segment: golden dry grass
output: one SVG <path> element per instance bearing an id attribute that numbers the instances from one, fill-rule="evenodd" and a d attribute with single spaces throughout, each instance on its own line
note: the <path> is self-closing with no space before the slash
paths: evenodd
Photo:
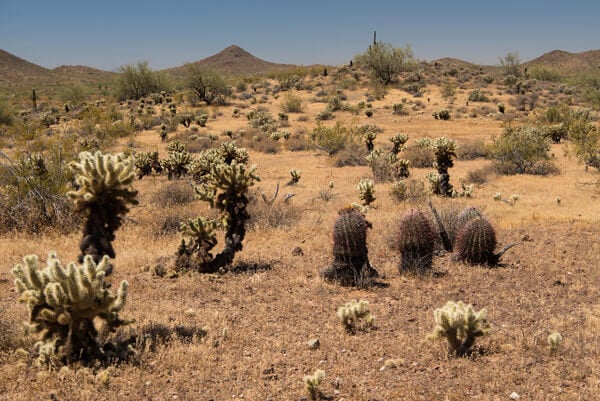
<path id="1" fill-rule="evenodd" d="M 449 255 L 434 258 L 434 274 L 422 277 L 398 273 L 399 255 L 391 247 L 399 217 L 411 207 L 427 208 L 425 204 L 400 204 L 389 195 L 389 184 L 376 184 L 376 201 L 366 217 L 373 225 L 368 238 L 371 263 L 383 274 L 382 285 L 366 289 L 345 288 L 323 282 L 317 272 L 332 261 L 331 230 L 339 208 L 358 200 L 356 186 L 360 179 L 373 177 L 369 167 L 334 168 L 328 157 L 317 151 L 287 152 L 270 155 L 251 151 L 251 163 L 257 164 L 261 182 L 257 184 L 267 195 L 289 179 L 290 168 L 302 170 L 300 184 L 280 190 L 297 194 L 291 201 L 302 215 L 285 227 L 251 229 L 235 262 L 245 261 L 269 268 L 221 275 L 188 274 L 175 279 L 155 278 L 148 270 L 159 257 L 173 255 L 180 240 L 179 234 L 158 235 L 165 216 L 192 216 L 209 212 L 199 200 L 164 210 L 151 201 L 168 183 L 165 177 L 147 177 L 134 184 L 140 192 L 140 206 L 133 208 L 125 225 L 117 232 L 115 272 L 110 281 L 129 280 L 129 297 L 121 316 L 137 320 L 135 324 L 121 331 L 120 337 L 145 333 L 164 326 L 173 334 L 177 325 L 197 333 L 203 328 L 207 335 L 177 336 L 140 346 L 134 360 L 109 369 L 76 367 L 66 372 L 48 372 L 14 352 L 18 346 L 30 347 L 34 340 L 22 337 L 19 326 L 25 317 L 25 307 L 17 303 L 10 270 L 26 254 L 55 250 L 64 262 L 76 259 L 79 235 L 31 237 L 17 234 L 0 237 L 0 252 L 5 256 L 0 267 L 0 314 L 5 341 L 0 350 L 0 399 L 114 400 L 119 399 L 178 400 L 307 400 L 301 377 L 321 368 L 327 375 L 319 390 L 336 400 L 506 400 L 513 391 L 528 400 L 596 399 L 600 391 L 600 304 L 598 300 L 600 235 L 596 188 L 577 184 L 598 179 L 565 153 L 565 144 L 553 148 L 560 175 L 547 177 L 519 176 L 489 178 L 470 199 L 432 200 L 438 208 L 473 205 L 482 209 L 497 229 L 500 245 L 519 243 L 504 256 L 504 268 L 471 267 L 450 261 Z M 338 111 L 335 120 L 350 125 L 374 123 L 385 130 L 376 140 L 379 147 L 397 132 L 408 133 L 410 138 L 448 136 L 459 141 L 478 139 L 488 140 L 502 132 L 502 122 L 491 118 L 459 118 L 447 122 L 432 120 L 431 111 L 446 106 L 436 87 L 428 87 L 422 100 L 425 106 L 422 115 L 411 111 L 409 116 L 392 116 L 390 106 L 411 95 L 393 88 L 383 100 L 373 102 L 374 117 Z M 461 300 L 488 311 L 492 332 L 479 340 L 476 354 L 466 358 L 449 357 L 445 342 L 424 340 L 434 327 L 433 311 L 450 300 Z M 335 317 L 337 308 L 352 299 L 366 299 L 376 320 L 374 329 L 349 336 Z M 209 133 L 248 128 L 245 118 L 230 119 L 236 103 L 215 110 L 223 115 L 208 121 Z M 312 130 L 315 116 L 326 104 L 312 102 L 315 93 L 300 92 L 309 121 L 297 122 L 297 114 L 290 114 L 291 131 Z M 486 166 L 489 160 L 457 161 L 450 174 L 455 187 L 472 170 Z M 156 131 L 144 132 L 134 139 L 140 150 L 159 149 L 164 156 L 165 149 Z M 551 355 L 545 338 L 557 330 L 565 338 L 556 355 Z M 522 196 L 514 206 L 492 200 L 494 193 Z M 346 92 L 351 104 L 365 99 L 366 88 Z M 318 195 L 333 180 L 334 198 L 325 203 Z M 276 115 L 281 97 L 262 104 Z M 455 105 L 464 105 L 468 90 L 459 90 Z M 411 169 L 412 178 L 422 179 L 428 169 Z M 321 347 L 312 351 L 305 342 L 318 337 Z M 318 77 L 313 80 L 329 86 L 329 78 Z M 382 368 L 389 359 L 396 359 L 395 367 Z M 293 256 L 293 248 L 302 247 L 303 255 Z M 505 94 L 499 99 L 508 105 Z"/>

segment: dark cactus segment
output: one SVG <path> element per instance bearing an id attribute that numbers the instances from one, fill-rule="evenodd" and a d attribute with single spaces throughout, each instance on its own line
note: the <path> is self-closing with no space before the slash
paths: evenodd
<path id="1" fill-rule="evenodd" d="M 401 253 L 401 261 L 399 268 L 399 272 L 410 271 L 423 271 L 431 268 L 436 236 L 430 220 L 426 217 L 424 213 L 418 210 L 409 210 L 400 221 L 397 242 L 398 249 Z"/>
<path id="2" fill-rule="evenodd" d="M 483 214 L 475 207 L 471 206 L 466 208 L 458 215 L 450 228 L 449 233 L 450 239 L 453 244 L 455 244 L 457 236 L 461 229 L 468 223 L 472 220 L 483 217 Z"/>
<path id="3" fill-rule="evenodd" d="M 496 246 L 496 237 L 494 229 L 488 220 L 483 217 L 478 217 L 468 222 L 457 234 L 455 250 L 455 259 L 471 264 L 482 264 L 495 265 L 498 260 L 498 255 L 494 254 L 494 250 Z"/>
<path id="4" fill-rule="evenodd" d="M 334 225 L 333 235 L 334 239 L 334 261 L 333 265 L 321 271 L 321 275 L 324 279 L 337 282 L 343 285 L 356 285 L 364 283 L 365 277 L 376 277 L 377 273 L 370 265 L 368 259 L 368 252 L 366 239 L 367 235 L 367 229 L 371 227 L 370 223 L 366 221 L 363 214 L 355 208 L 350 207 L 340 210 L 339 216 Z"/>

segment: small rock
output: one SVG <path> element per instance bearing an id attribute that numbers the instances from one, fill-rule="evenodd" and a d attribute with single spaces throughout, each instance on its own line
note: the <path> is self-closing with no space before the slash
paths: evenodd
<path id="1" fill-rule="evenodd" d="M 296 246 L 292 251 L 292 255 L 295 256 L 304 256 L 302 248 L 298 246 Z"/>
<path id="2" fill-rule="evenodd" d="M 311 339 L 306 342 L 306 345 L 307 343 L 309 349 L 312 350 L 316 350 L 320 348 L 320 340 L 318 339 Z"/>
<path id="3" fill-rule="evenodd" d="M 514 400 L 519 400 L 520 398 L 519 394 L 515 392 L 512 392 L 509 397 L 509 399 Z"/>

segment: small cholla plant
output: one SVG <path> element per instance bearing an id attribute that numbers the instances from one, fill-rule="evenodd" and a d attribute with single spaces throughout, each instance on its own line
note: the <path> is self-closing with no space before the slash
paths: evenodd
<path id="1" fill-rule="evenodd" d="M 372 152 L 374 149 L 374 141 L 377 137 L 377 133 L 373 131 L 367 131 L 364 136 L 364 141 L 367 147 L 367 152 Z"/>
<path id="2" fill-rule="evenodd" d="M 159 156 L 157 151 L 150 151 L 148 152 L 141 152 L 135 155 L 135 166 L 137 170 L 137 175 L 138 179 L 142 179 L 144 176 L 152 174 L 153 169 L 156 174 L 160 174 L 162 172 L 162 168 L 161 164 L 159 160 Z"/>
<path id="3" fill-rule="evenodd" d="M 97 265 L 105 254 L 112 258 L 116 257 L 111 243 L 115 238 L 115 232 L 121 225 L 123 216 L 129 211 L 128 205 L 137 205 L 137 192 L 130 187 L 135 177 L 133 160 L 121 154 L 108 154 L 83 152 L 79 154 L 80 162 L 72 162 L 68 165 L 74 174 L 78 189 L 67 194 L 75 202 L 75 207 L 85 215 L 86 219 L 83 231 L 83 238 L 80 243 L 81 254 L 78 259 L 79 263 L 83 263 L 85 255 L 90 255 Z M 112 271 L 109 267 L 107 274 Z"/>
<path id="4" fill-rule="evenodd" d="M 311 375 L 306 375 L 302 378 L 305 385 L 305 388 L 309 395 L 312 401 L 321 398 L 321 393 L 318 387 L 321 383 L 325 377 L 325 371 L 318 369 Z"/>
<path id="5" fill-rule="evenodd" d="M 347 207 L 340 210 L 339 215 L 334 225 L 333 233 L 334 247 L 333 245 L 334 261 L 332 265 L 322 270 L 319 274 L 326 280 L 336 282 L 342 285 L 363 285 L 367 284 L 369 279 L 378 275 L 376 271 L 370 264 L 368 258 L 368 252 L 366 239 L 367 235 L 367 230 L 371 225 L 360 211 L 353 207 Z"/>
<path id="6" fill-rule="evenodd" d="M 29 315 L 27 326 L 30 332 L 40 334 L 40 339 L 36 344 L 39 354 L 38 361 L 42 364 L 58 365 L 79 360 L 86 362 L 113 356 L 106 353 L 104 345 L 99 342 L 99 335 L 93 320 L 100 320 L 103 326 L 101 332 L 106 333 L 113 332 L 121 326 L 131 322 L 119 319 L 118 314 L 124 306 L 127 295 L 128 283 L 122 280 L 116 294 L 112 293 L 104 279 L 109 267 L 108 256 L 104 256 L 97 265 L 91 256 L 86 256 L 82 264 L 70 263 L 66 267 L 62 266 L 55 253 L 49 253 L 45 268 L 41 269 L 38 265 L 38 259 L 36 255 L 25 256 L 23 265 L 19 264 L 12 270 L 15 280 L 16 289 L 20 296 L 19 301 L 27 304 Z"/>
<path id="7" fill-rule="evenodd" d="M 291 178 L 286 185 L 290 186 L 292 185 L 296 185 L 299 181 L 301 177 L 301 170 L 291 169 L 290 172 Z"/>
<path id="8" fill-rule="evenodd" d="M 448 170 L 454 166 L 453 161 L 453 157 L 456 157 L 457 143 L 453 140 L 444 137 L 440 137 L 433 141 L 431 146 L 434 152 L 435 158 L 435 166 L 439 175 L 438 189 L 434 193 L 446 196 L 451 197 L 453 193 Z"/>
<path id="9" fill-rule="evenodd" d="M 163 123 L 160 127 L 159 136 L 162 142 L 166 142 L 166 141 L 168 138 L 167 126 Z"/>
<path id="10" fill-rule="evenodd" d="M 176 140 L 174 140 L 168 144 L 167 148 L 168 152 L 168 158 L 161 161 L 161 165 L 167 172 L 169 180 L 174 179 L 178 179 L 188 174 L 192 162 L 192 158 L 187 151 L 187 145 Z"/>
<path id="11" fill-rule="evenodd" d="M 431 269 L 435 244 L 435 233 L 431 223 L 424 213 L 418 210 L 409 210 L 402 218 L 399 224 L 396 242 L 397 247 L 401 254 L 401 262 L 398 268 L 401 273 L 408 271 L 424 272 Z"/>
<path id="12" fill-rule="evenodd" d="M 433 112 L 432 115 L 437 121 L 437 119 L 442 120 L 450 120 L 451 116 L 450 111 L 446 109 L 441 109 Z"/>
<path id="13" fill-rule="evenodd" d="M 359 198 L 361 201 L 363 206 L 370 206 L 370 204 L 376 200 L 375 193 L 374 182 L 369 179 L 361 179 L 357 186 L 357 189 L 359 193 Z"/>
<path id="14" fill-rule="evenodd" d="M 435 310 L 434 315 L 436 325 L 433 332 L 429 336 L 430 339 L 443 338 L 447 339 L 450 352 L 460 356 L 467 354 L 473 346 L 477 338 L 489 333 L 490 327 L 486 319 L 486 311 L 484 309 L 476 313 L 471 304 L 467 305 L 461 301 L 455 302 L 450 301 L 443 307 Z"/>
<path id="15" fill-rule="evenodd" d="M 549 344 L 550 348 L 551 355 L 555 355 L 557 352 L 559 347 L 562 342 L 563 338 L 561 334 L 559 332 L 555 332 L 551 334 L 550 334 L 547 339 L 547 343 Z"/>
<path id="16" fill-rule="evenodd" d="M 186 128 L 189 128 L 191 124 L 193 121 L 193 116 L 191 113 L 185 112 L 187 113 L 180 113 L 178 117 L 179 122 Z"/>
<path id="17" fill-rule="evenodd" d="M 350 333 L 355 333 L 358 328 L 360 323 L 362 322 L 365 328 L 371 328 L 375 319 L 369 310 L 369 302 L 361 300 L 360 301 L 352 300 L 351 301 L 342 306 L 339 307 L 337 311 L 337 316 L 346 331 Z"/>
<path id="18" fill-rule="evenodd" d="M 208 114 L 202 113 L 197 116 L 196 117 L 196 123 L 201 127 L 205 127 L 209 117 Z"/>
<path id="19" fill-rule="evenodd" d="M 404 149 L 404 145 L 408 140 L 409 139 L 408 135 L 402 134 L 399 133 L 389 139 L 393 146 L 389 153 L 396 155 L 401 151 Z"/>
<path id="20" fill-rule="evenodd" d="M 192 239 L 189 243 L 183 242 L 178 251 L 178 258 L 176 262 L 176 270 L 194 270 L 202 272 L 215 272 L 227 266 L 233 261 L 235 253 L 242 250 L 242 242 L 245 236 L 246 230 L 245 226 L 250 217 L 247 211 L 249 200 L 247 196 L 248 188 L 261 179 L 254 174 L 256 167 L 247 167 L 248 154 L 245 150 L 236 148 L 234 143 L 226 143 L 220 149 L 211 151 L 212 164 L 206 167 L 207 172 L 201 176 L 199 185 L 195 187 L 196 197 L 209 203 L 211 207 L 217 209 L 221 214 L 220 218 L 215 220 L 203 219 L 197 219 L 194 224 L 187 224 L 187 231 Z M 225 245 L 223 250 L 213 258 L 209 251 L 215 246 L 212 233 L 217 226 L 225 229 Z M 188 257 L 193 254 L 198 254 L 194 257 Z M 180 258 L 179 255 L 188 255 Z"/>

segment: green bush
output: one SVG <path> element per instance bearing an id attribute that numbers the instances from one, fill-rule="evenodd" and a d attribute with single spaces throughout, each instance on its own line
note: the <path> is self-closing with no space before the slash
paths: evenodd
<path id="1" fill-rule="evenodd" d="M 408 46 L 404 48 L 395 48 L 390 44 L 379 42 L 370 46 L 366 52 L 355 57 L 356 64 L 368 70 L 376 80 L 385 85 L 391 83 L 399 72 L 406 71 L 412 69 L 415 63 L 413 57 L 412 49 Z"/>
<path id="2" fill-rule="evenodd" d="M 289 91 L 284 97 L 281 104 L 282 110 L 288 113 L 301 113 L 303 108 L 302 101 L 301 97 Z"/>
<path id="3" fill-rule="evenodd" d="M 150 69 L 148 62 L 144 61 L 136 64 L 124 65 L 120 67 L 116 85 L 117 94 L 118 100 L 135 99 L 139 99 L 148 95 L 151 93 L 160 91 L 166 89 L 166 80 L 159 74 Z"/>
<path id="4" fill-rule="evenodd" d="M 3 100 L 5 99 L 0 99 L 0 125 L 5 125 L 9 126 L 12 125 L 14 116 L 14 111 L 8 102 L 9 101 Z"/>
<path id="5" fill-rule="evenodd" d="M 486 92 L 480 89 L 475 89 L 469 93 L 468 100 L 474 102 L 487 102 L 490 100 L 489 99 Z"/>
<path id="6" fill-rule="evenodd" d="M 338 122 L 332 127 L 328 127 L 318 124 L 313 130 L 311 137 L 314 144 L 320 149 L 325 151 L 329 155 L 334 155 L 351 143 L 356 142 L 361 138 L 352 130 L 350 130 L 339 122 Z"/>
<path id="7" fill-rule="evenodd" d="M 231 95 L 231 91 L 224 77 L 216 70 L 193 64 L 188 64 L 187 67 L 186 86 L 192 90 L 200 100 L 205 102 L 208 104 L 225 104 L 227 97 Z"/>
<path id="8" fill-rule="evenodd" d="M 494 140 L 491 150 L 491 154 L 495 168 L 498 173 L 506 175 L 521 174 L 530 174 L 545 175 L 556 172 L 556 168 L 550 163 L 550 144 L 543 131 L 537 128 L 528 126 L 523 126 L 519 127 L 512 127 L 506 128 L 500 137 Z"/>

